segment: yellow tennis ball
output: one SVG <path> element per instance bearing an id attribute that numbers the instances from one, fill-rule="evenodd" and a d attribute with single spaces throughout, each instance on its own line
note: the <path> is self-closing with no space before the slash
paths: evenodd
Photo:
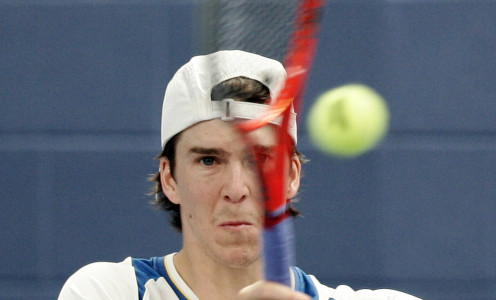
<path id="1" fill-rule="evenodd" d="M 349 84 L 328 91 L 318 97 L 315 103 L 311 108 L 308 114 L 307 122 L 307 126 L 311 139 L 318 148 L 327 153 L 341 157 L 350 157 L 357 156 L 373 148 L 383 137 L 387 131 L 389 123 L 389 111 L 386 103 L 382 97 L 375 91 L 369 87 L 359 84 Z"/>

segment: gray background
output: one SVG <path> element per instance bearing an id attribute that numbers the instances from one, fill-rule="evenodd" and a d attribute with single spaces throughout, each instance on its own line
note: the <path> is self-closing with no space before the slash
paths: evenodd
<path id="1" fill-rule="evenodd" d="M 305 214 L 297 223 L 297 264 L 332 287 L 344 283 L 356 288 L 395 288 L 429 299 L 496 299 L 496 50 L 496 1 L 378 1 L 329 1 L 325 10 L 320 45 L 306 94 L 305 113 L 315 97 L 329 88 L 350 82 L 360 82 L 375 87 L 387 100 L 392 114 L 391 129 L 387 137 L 375 150 L 355 159 L 344 160 L 322 155 L 309 143 L 304 126 L 300 126 L 300 148 L 312 161 L 304 167 L 303 185 L 298 206 Z M 196 5 L 193 1 L 60 1 L 4 1 L 0 2 L 0 218 L 0 299 L 55 299 L 66 278 L 81 266 L 94 261 L 121 261 L 127 256 L 145 257 L 162 255 L 180 249 L 180 236 L 169 228 L 166 215 L 151 208 L 147 194 L 151 187 L 146 177 L 157 170 L 161 102 L 166 84 L 176 69 L 197 53 L 193 18 Z"/>

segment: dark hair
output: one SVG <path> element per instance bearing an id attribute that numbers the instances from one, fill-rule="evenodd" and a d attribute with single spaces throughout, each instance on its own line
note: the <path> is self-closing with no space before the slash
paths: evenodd
<path id="1" fill-rule="evenodd" d="M 258 81 L 244 77 L 236 77 L 225 81 L 217 85 L 212 89 L 211 96 L 211 100 L 220 100 L 228 98 L 233 98 L 234 100 L 254 103 L 265 104 L 270 101 L 270 93 L 267 87 Z M 180 214 L 180 205 L 172 203 L 163 192 L 159 171 L 149 179 L 156 184 L 152 193 L 154 197 L 152 202 L 160 209 L 168 211 L 171 225 L 180 232 L 182 231 L 182 224 Z M 174 177 L 175 161 L 175 155 L 177 140 L 181 133 L 178 133 L 167 142 L 157 159 L 166 157 L 169 161 L 171 176 Z M 299 213 L 290 202 L 288 211 L 291 216 L 297 216 Z M 302 163 L 306 162 L 305 157 L 294 147 L 293 153 L 298 156 Z"/>

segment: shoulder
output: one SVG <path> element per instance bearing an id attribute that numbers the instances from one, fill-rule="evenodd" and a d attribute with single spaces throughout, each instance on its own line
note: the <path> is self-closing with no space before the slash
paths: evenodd
<path id="1" fill-rule="evenodd" d="M 339 300 L 343 299 L 356 300 L 422 300 L 416 297 L 399 291 L 388 289 L 382 289 L 376 290 L 364 289 L 355 291 L 351 288 L 345 285 L 341 285 L 336 288 L 332 299 Z"/>
<path id="2" fill-rule="evenodd" d="M 136 281 L 136 277 L 131 258 L 128 258 L 121 263 L 102 262 L 98 262 L 87 265 L 83 267 L 76 272 L 67 280 L 62 289 L 59 296 L 58 300 L 79 299 L 127 299 L 131 300 L 138 299 L 138 289 Z"/>
<path id="3" fill-rule="evenodd" d="M 346 300 L 421 300 L 421 299 L 402 292 L 386 289 L 374 290 L 364 289 L 355 291 L 350 287 L 345 285 L 341 285 L 336 288 L 332 288 L 320 283 L 318 279 L 315 276 L 307 274 L 297 267 L 293 267 L 294 282 L 296 290 L 307 293 L 309 295 L 314 299 Z"/>

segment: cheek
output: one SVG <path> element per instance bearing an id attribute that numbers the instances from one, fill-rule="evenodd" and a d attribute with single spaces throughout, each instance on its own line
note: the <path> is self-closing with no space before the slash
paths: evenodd
<path id="1" fill-rule="evenodd" d="M 216 199 L 218 187 L 217 187 L 215 182 L 204 177 L 193 178 L 195 177 L 188 177 L 192 180 L 182 181 L 178 181 L 178 188 L 181 207 L 182 211 L 189 217 L 193 216 L 197 214 L 211 211 Z"/>
<path id="2" fill-rule="evenodd" d="M 190 199 L 195 200 L 196 197 L 193 197 L 193 195 L 200 195 L 208 191 L 208 184 L 209 180 L 208 176 L 203 176 L 196 171 L 194 167 L 182 162 L 180 162 L 184 165 L 189 167 L 177 168 L 176 171 L 175 178 L 180 196 L 183 200 L 186 199 Z"/>

